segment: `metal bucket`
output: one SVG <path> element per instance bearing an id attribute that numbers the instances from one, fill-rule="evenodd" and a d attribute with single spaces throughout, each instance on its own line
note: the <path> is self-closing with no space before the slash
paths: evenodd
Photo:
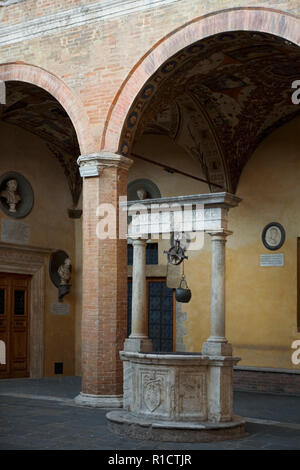
<path id="1" fill-rule="evenodd" d="M 188 286 L 184 276 L 181 280 L 179 287 L 177 288 L 176 289 L 175 297 L 177 302 L 186 303 L 187 303 L 190 301 L 191 297 L 191 291 L 188 287 Z M 183 287 L 183 285 L 184 283 L 185 287 Z"/>

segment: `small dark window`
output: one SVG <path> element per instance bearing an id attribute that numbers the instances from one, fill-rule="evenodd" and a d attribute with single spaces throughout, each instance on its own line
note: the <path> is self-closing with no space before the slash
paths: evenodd
<path id="1" fill-rule="evenodd" d="M 0 314 L 3 314 L 4 316 L 5 310 L 5 289 L 0 289 Z"/>
<path id="2" fill-rule="evenodd" d="M 148 243 L 146 249 L 146 264 L 149 265 L 154 265 L 158 264 L 158 243 Z"/>
<path id="3" fill-rule="evenodd" d="M 25 313 L 25 291 L 23 290 L 15 290 L 14 293 L 14 314 L 17 315 L 24 315 Z"/>
<path id="4" fill-rule="evenodd" d="M 146 250 L 146 264 L 149 265 L 154 265 L 158 264 L 158 243 L 147 243 Z M 128 264 L 130 267 L 133 263 L 133 245 L 128 243 L 127 248 Z"/>
<path id="5" fill-rule="evenodd" d="M 133 246 L 132 244 L 128 244 L 127 247 L 127 262 L 129 266 L 132 266 L 133 264 Z"/>
<path id="6" fill-rule="evenodd" d="M 54 373 L 57 374 L 63 374 L 63 362 L 58 362 L 54 363 Z"/>
<path id="7" fill-rule="evenodd" d="M 132 282 L 130 281 L 128 281 L 127 303 L 127 310 L 128 314 L 127 317 L 127 337 L 129 337 L 131 333 L 131 323 L 132 299 Z"/>

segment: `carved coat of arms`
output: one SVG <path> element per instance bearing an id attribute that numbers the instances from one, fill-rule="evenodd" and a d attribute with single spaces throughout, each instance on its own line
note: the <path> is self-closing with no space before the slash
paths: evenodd
<path id="1" fill-rule="evenodd" d="M 147 382 L 144 389 L 144 400 L 147 407 L 151 412 L 154 412 L 160 404 L 161 402 L 161 387 L 160 380 L 152 380 L 148 382 Z"/>

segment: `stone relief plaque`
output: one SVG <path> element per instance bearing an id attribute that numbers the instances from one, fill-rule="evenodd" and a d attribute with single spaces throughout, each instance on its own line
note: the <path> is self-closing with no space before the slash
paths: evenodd
<path id="1" fill-rule="evenodd" d="M 138 408 L 137 410 L 135 405 L 135 410 L 146 415 L 153 415 L 165 418 L 170 415 L 170 397 L 168 392 L 169 388 L 170 379 L 168 370 L 161 368 L 157 372 L 152 366 L 139 368 L 138 374 L 139 378 L 135 384 L 136 390 L 135 396 L 137 397 Z"/>
<path id="2" fill-rule="evenodd" d="M 7 172 L 0 177 L 0 206 L 4 213 L 9 216 L 15 218 L 24 218 L 31 212 L 34 202 L 34 197 L 32 188 L 30 184 L 24 176 L 16 172 Z"/>
<path id="3" fill-rule="evenodd" d="M 283 245 L 285 241 L 285 231 L 282 225 L 276 222 L 271 222 L 265 226 L 263 231 L 262 234 L 262 240 L 265 247 L 271 251 L 280 249 Z"/>
<path id="4" fill-rule="evenodd" d="M 207 413 L 206 406 L 206 376 L 204 372 L 196 374 L 191 371 L 185 371 L 180 373 L 179 378 L 179 394 L 180 400 L 179 408 L 181 416 L 190 416 L 188 417 L 197 416 L 203 418 L 203 420 Z"/>
<path id="5" fill-rule="evenodd" d="M 51 314 L 56 315 L 69 315 L 70 313 L 70 305 L 65 303 L 52 303 L 51 306 Z"/>
<path id="6" fill-rule="evenodd" d="M 29 225 L 27 223 L 15 221 L 7 219 L 2 219 L 1 226 L 1 240 L 4 242 L 20 244 L 24 244 L 24 245 L 29 243 L 30 231 Z"/>
<path id="7" fill-rule="evenodd" d="M 160 405 L 161 401 L 161 385 L 160 380 L 148 380 L 150 381 L 145 384 L 144 396 L 144 400 L 147 407 L 151 412 L 155 411 L 156 408 Z"/>

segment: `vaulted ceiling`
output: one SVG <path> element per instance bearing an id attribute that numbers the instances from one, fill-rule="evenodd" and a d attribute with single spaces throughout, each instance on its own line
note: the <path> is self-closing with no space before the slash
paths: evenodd
<path id="1" fill-rule="evenodd" d="M 160 134 L 169 136 L 174 142 L 184 148 L 193 159 L 199 163 L 206 178 L 211 182 L 210 187 L 211 191 L 221 191 L 214 183 L 229 191 L 236 191 L 241 172 L 257 146 L 270 132 L 300 113 L 299 107 L 291 102 L 292 82 L 300 78 L 300 47 L 282 39 L 263 33 L 241 31 L 216 35 L 200 41 L 179 52 L 159 68 L 143 88 L 133 104 L 123 129 L 120 147 L 121 154 L 129 155 L 135 143 L 145 134 Z M 45 140 L 54 156 L 59 160 L 65 172 L 75 205 L 79 197 L 81 186 L 76 160 L 80 153 L 74 128 L 65 110 L 49 93 L 34 85 L 15 81 L 7 83 L 7 104 L 1 107 L 0 118 L 5 122 L 19 126 Z"/>
<path id="2" fill-rule="evenodd" d="M 130 154 L 134 144 L 145 134 L 160 134 L 167 135 L 190 154 L 201 166 L 204 174 L 211 183 L 216 183 L 231 191 L 235 192 L 243 168 L 262 139 L 276 128 L 299 114 L 300 108 L 291 101 L 293 81 L 300 78 L 300 48 L 290 42 L 267 34 L 254 32 L 234 32 L 221 34 L 207 38 L 178 53 L 162 66 L 148 82 L 134 102 L 123 130 L 120 151 L 125 155 Z M 211 191 L 220 191 L 220 187 L 211 186 Z"/>
<path id="3" fill-rule="evenodd" d="M 1 110 L 0 119 L 7 123 L 19 126 L 31 133 L 36 135 L 43 139 L 47 144 L 54 157 L 58 159 L 64 170 L 72 196 L 74 206 L 77 205 L 81 190 L 81 180 L 76 161 L 80 153 L 75 130 L 67 113 L 57 100 L 51 95 L 41 88 L 27 83 L 21 82 L 14 81 L 6 83 L 6 104 L 1 106 Z"/>

